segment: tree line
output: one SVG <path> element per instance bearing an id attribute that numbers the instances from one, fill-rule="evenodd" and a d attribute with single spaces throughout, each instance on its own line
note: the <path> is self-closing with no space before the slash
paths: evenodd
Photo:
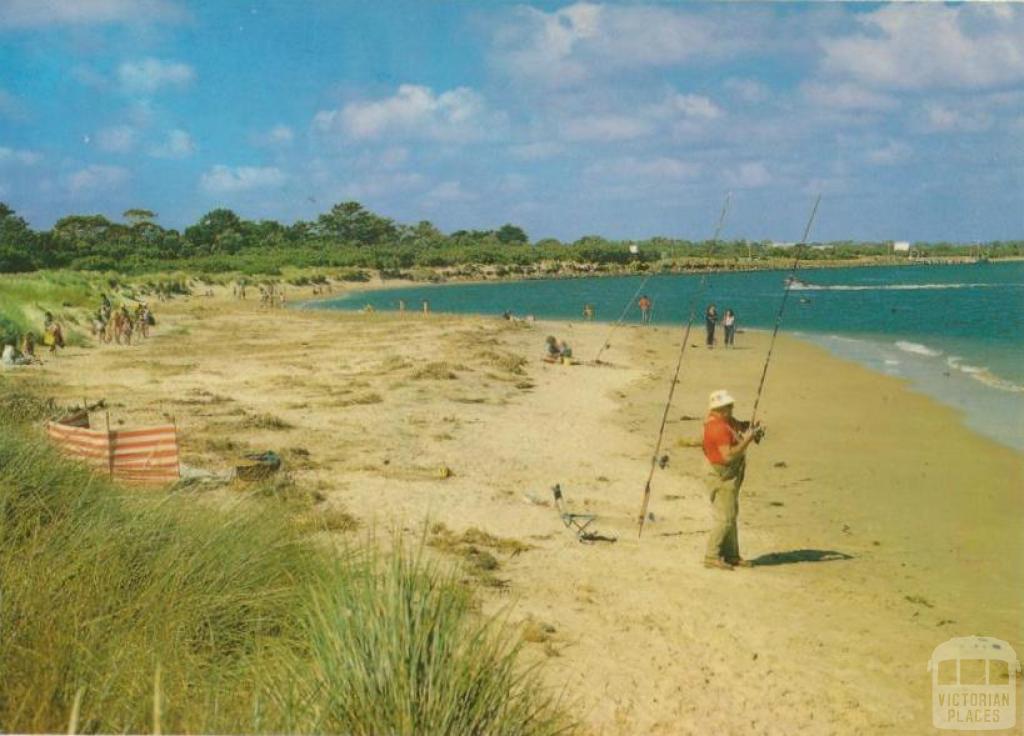
<path id="1" fill-rule="evenodd" d="M 523 266 L 549 261 L 621 266 L 649 264 L 660 260 L 713 259 L 738 262 L 790 257 L 792 250 L 770 242 L 740 240 L 712 242 L 657 237 L 639 241 L 617 241 L 590 234 L 568 244 L 549 237 L 532 243 L 523 228 L 510 223 L 493 230 L 459 230 L 445 234 L 428 220 L 406 225 L 370 211 L 357 202 L 341 202 L 311 221 L 300 220 L 288 225 L 272 220 L 246 220 L 228 208 L 213 209 L 183 231 L 159 226 L 157 213 L 144 209 L 125 210 L 122 222 L 115 222 L 102 215 L 70 215 L 60 218 L 50 230 L 35 230 L 7 204 L 0 202 L 0 272 L 21 272 L 57 268 L 102 271 L 141 272 L 167 269 L 192 269 L 205 272 L 277 273 L 283 267 L 351 267 L 390 270 L 418 267 L 445 267 L 469 264 Z M 984 255 L 991 257 L 1024 256 L 1024 241 L 998 241 L 979 246 L 950 243 L 914 243 L 916 254 L 938 257 Z M 802 247 L 806 259 L 842 260 L 891 255 L 891 243 L 841 241 Z"/>

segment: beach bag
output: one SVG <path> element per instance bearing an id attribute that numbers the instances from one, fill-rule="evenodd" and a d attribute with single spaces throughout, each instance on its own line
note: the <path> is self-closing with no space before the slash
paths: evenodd
<path id="1" fill-rule="evenodd" d="M 146 319 L 146 323 L 150 326 L 155 326 L 156 322 L 154 316 L 150 313 L 148 313 Z"/>

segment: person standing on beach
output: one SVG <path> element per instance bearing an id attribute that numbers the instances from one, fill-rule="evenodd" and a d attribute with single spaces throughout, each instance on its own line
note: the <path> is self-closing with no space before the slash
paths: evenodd
<path id="1" fill-rule="evenodd" d="M 592 321 L 594 318 L 595 310 L 593 304 L 588 303 L 583 306 L 583 317 L 585 321 Z"/>
<path id="2" fill-rule="evenodd" d="M 642 318 L 642 324 L 646 325 L 650 323 L 651 318 L 652 302 L 648 295 L 642 295 L 637 302 L 640 309 Z"/>
<path id="3" fill-rule="evenodd" d="M 749 422 L 742 422 L 733 417 L 734 399 L 726 389 L 711 392 L 709 399 L 709 413 L 704 423 L 703 450 L 711 468 L 707 476 L 707 486 L 712 507 L 713 522 L 705 553 L 704 566 L 710 568 L 731 570 L 735 567 L 751 567 L 752 563 L 740 556 L 738 544 L 738 498 L 745 474 L 746 452 L 751 442 L 759 442 L 765 432 L 759 424 L 752 427 Z"/>
<path id="4" fill-rule="evenodd" d="M 708 348 L 713 348 L 715 341 L 715 329 L 718 318 L 716 306 L 710 303 L 705 313 L 706 331 L 706 344 Z"/>
<path id="5" fill-rule="evenodd" d="M 724 346 L 729 347 L 734 346 L 734 339 L 736 328 L 735 322 L 736 318 L 732 309 L 727 309 L 723 318 L 724 338 Z"/>

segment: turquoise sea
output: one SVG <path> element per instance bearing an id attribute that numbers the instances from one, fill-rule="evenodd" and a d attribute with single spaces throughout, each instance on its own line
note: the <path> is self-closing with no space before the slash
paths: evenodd
<path id="1" fill-rule="evenodd" d="M 1010 446 L 1024 450 L 1024 262 L 799 270 L 784 316 L 782 330 L 822 345 L 841 357 L 855 360 L 877 371 L 906 378 L 913 387 L 961 410 L 967 425 Z M 595 305 L 597 319 L 614 323 L 643 280 L 643 276 L 630 276 L 474 284 L 430 285 L 359 293 L 315 305 L 319 307 L 353 310 L 369 304 L 379 310 L 396 309 L 401 298 L 414 310 L 427 298 L 434 312 L 533 315 L 539 319 L 579 319 L 584 303 Z M 702 328 L 703 307 L 715 302 L 721 315 L 727 307 L 736 311 L 738 327 L 770 329 L 784 292 L 786 271 L 709 274 L 698 308 L 697 328 Z M 652 298 L 656 324 L 685 324 L 701 275 L 652 275 L 642 291 Z M 639 310 L 632 304 L 624 321 L 639 322 Z"/>

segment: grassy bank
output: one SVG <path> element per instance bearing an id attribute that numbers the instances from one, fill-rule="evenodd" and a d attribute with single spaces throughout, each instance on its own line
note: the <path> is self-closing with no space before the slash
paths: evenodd
<path id="1" fill-rule="evenodd" d="M 378 553 L 371 544 L 334 555 L 267 506 L 243 500 L 230 509 L 216 511 L 192 494 L 125 490 L 56 457 L 30 425 L 52 409 L 19 386 L 0 383 L 0 663 L 0 724 L 6 732 L 140 732 L 553 733 L 568 729 L 568 722 L 518 661 L 518 633 L 475 614 L 469 592 L 447 571 L 414 552 Z"/>

